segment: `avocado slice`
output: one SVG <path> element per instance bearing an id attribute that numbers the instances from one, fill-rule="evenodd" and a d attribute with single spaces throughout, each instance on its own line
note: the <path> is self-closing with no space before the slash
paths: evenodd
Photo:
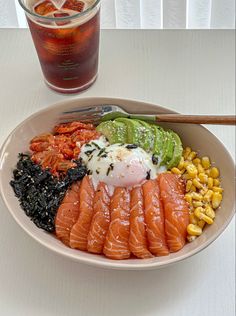
<path id="1" fill-rule="evenodd" d="M 127 129 L 126 125 L 122 122 L 119 122 L 113 121 L 113 123 L 115 126 L 116 131 L 116 135 L 114 135 L 114 137 L 116 141 L 116 143 L 126 143 L 127 141 Z"/>
<path id="2" fill-rule="evenodd" d="M 106 121 L 101 123 L 97 126 L 96 130 L 103 134 L 108 140 L 111 144 L 118 143 L 126 143 L 127 139 L 127 130 L 125 124 L 121 123 L 116 123 L 113 121 Z"/>
<path id="3" fill-rule="evenodd" d="M 183 151 L 182 143 L 180 138 L 176 133 L 171 130 L 169 131 L 171 135 L 174 142 L 174 149 L 172 158 L 167 165 L 168 170 L 169 169 L 178 165 L 180 161 Z"/>
<path id="4" fill-rule="evenodd" d="M 141 126 L 141 128 L 139 130 L 139 139 L 140 147 L 141 147 L 148 152 L 153 151 L 154 143 L 154 136 L 152 128 L 150 124 L 145 121 L 136 119 L 132 119 L 132 121 L 134 121 L 140 124 Z"/>
<path id="5" fill-rule="evenodd" d="M 127 143 L 132 144 L 136 144 L 137 146 L 141 146 L 140 137 L 141 128 L 142 129 L 144 127 L 134 120 L 127 118 L 118 118 L 113 121 L 116 123 L 121 123 L 125 125 L 127 133 L 126 131 L 127 136 L 126 139 Z"/>
<path id="6" fill-rule="evenodd" d="M 157 156 L 160 156 L 162 151 L 164 140 L 164 134 L 165 132 L 162 127 L 159 126 L 155 124 L 152 124 L 151 127 L 153 131 L 154 139 L 153 153 Z"/>
<path id="7" fill-rule="evenodd" d="M 102 134 L 107 138 L 110 143 L 113 143 L 113 139 L 115 132 L 115 130 L 114 125 L 112 121 L 105 121 L 107 122 L 103 122 L 99 124 L 96 128 L 96 130 Z"/>
<path id="8" fill-rule="evenodd" d="M 174 150 L 174 145 L 175 145 L 171 134 L 170 131 L 165 131 L 164 134 L 164 139 L 162 155 L 161 160 L 161 165 L 168 165 L 169 161 L 172 159 Z"/>

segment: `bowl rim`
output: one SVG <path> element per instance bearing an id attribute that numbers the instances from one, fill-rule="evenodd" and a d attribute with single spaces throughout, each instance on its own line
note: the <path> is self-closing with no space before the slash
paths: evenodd
<path id="1" fill-rule="evenodd" d="M 233 205 L 233 209 L 230 215 L 219 230 L 211 237 L 198 247 L 176 258 L 171 258 L 169 262 L 164 263 L 156 261 L 157 262 L 147 262 L 146 260 L 134 259 L 135 260 L 140 260 L 140 262 L 125 263 L 125 260 L 118 261 L 118 260 L 99 261 L 96 257 L 91 256 L 91 258 L 83 257 L 68 253 L 63 249 L 59 249 L 47 243 L 28 229 L 17 217 L 12 209 L 3 193 L 2 183 L 0 180 L 0 195 L 7 209 L 11 214 L 19 226 L 30 236 L 40 244 L 57 254 L 66 257 L 83 264 L 103 268 L 122 270 L 148 270 L 160 268 L 163 268 L 191 257 L 208 247 L 212 243 L 223 233 L 230 223 L 235 214 L 235 199 Z M 178 113 L 164 106 L 140 100 L 126 98 L 100 97 L 88 97 L 68 99 L 58 102 L 52 104 L 31 114 L 22 121 L 10 132 L 1 146 L 0 151 L 0 165 L 1 167 L 2 158 L 9 140 L 16 131 L 28 121 L 42 113 L 46 112 L 66 103 L 69 105 L 77 101 L 82 102 L 88 101 L 92 103 L 96 103 L 100 102 L 108 104 L 112 102 L 117 102 L 118 105 L 128 102 L 143 103 L 149 106 L 156 107 L 170 113 Z M 228 150 L 221 141 L 212 132 L 200 124 L 199 127 L 205 130 L 213 136 L 224 147 L 227 157 L 235 167 L 235 163 L 231 155 Z M 1 179 L 2 168 L 0 168 L 0 177 Z M 78 250 L 75 251 L 78 255 Z"/>

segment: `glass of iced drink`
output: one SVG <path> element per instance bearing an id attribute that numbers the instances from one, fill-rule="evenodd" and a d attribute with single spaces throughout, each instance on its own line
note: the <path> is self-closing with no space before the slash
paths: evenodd
<path id="1" fill-rule="evenodd" d="M 96 79 L 98 70 L 99 46 L 100 22 L 100 0 L 39 0 L 18 0 L 20 4 L 25 11 L 28 23 L 43 72 L 46 84 L 52 89 L 62 93 L 76 93 L 84 90 L 91 86 Z"/>

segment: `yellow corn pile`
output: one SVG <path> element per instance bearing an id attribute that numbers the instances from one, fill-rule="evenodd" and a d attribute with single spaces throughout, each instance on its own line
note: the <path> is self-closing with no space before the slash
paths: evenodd
<path id="1" fill-rule="evenodd" d="M 220 174 L 218 168 L 212 166 L 209 157 L 203 157 L 201 158 L 197 157 L 197 153 L 187 146 L 183 152 L 183 155 L 178 166 L 171 169 L 171 172 L 175 174 L 181 175 L 182 178 L 186 180 L 186 191 L 185 198 L 190 206 L 190 223 L 187 228 L 188 235 L 187 239 L 191 242 L 198 236 L 202 234 L 202 230 L 207 222 L 210 226 L 213 222 L 215 217 L 215 210 L 219 207 L 222 200 L 222 196 L 223 190 L 220 186 L 220 180 L 219 178 Z"/>

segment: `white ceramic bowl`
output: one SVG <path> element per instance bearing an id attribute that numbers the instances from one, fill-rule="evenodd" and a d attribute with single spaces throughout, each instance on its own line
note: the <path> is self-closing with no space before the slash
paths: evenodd
<path id="1" fill-rule="evenodd" d="M 148 112 L 171 113 L 168 109 L 151 104 L 129 100 L 106 98 L 85 98 L 61 102 L 49 107 L 32 115 L 15 128 L 7 138 L 0 152 L 0 191 L 7 208 L 19 225 L 33 238 L 46 247 L 61 255 L 79 262 L 102 267 L 120 269 L 151 269 L 166 266 L 182 260 L 191 256 L 202 250 L 214 241 L 225 229 L 230 222 L 235 212 L 234 179 L 234 163 L 230 155 L 224 146 L 215 136 L 202 126 L 182 124 L 169 124 L 162 125 L 171 128 L 179 134 L 185 146 L 189 145 L 201 155 L 209 156 L 216 166 L 220 168 L 222 184 L 224 191 L 224 196 L 221 208 L 217 211 L 217 215 L 213 225 L 207 227 L 202 235 L 193 242 L 186 245 L 181 251 L 162 257 L 158 257 L 151 259 L 131 259 L 119 261 L 110 260 L 102 256 L 71 249 L 67 247 L 52 235 L 45 232 L 34 225 L 20 207 L 17 199 L 14 195 L 13 191 L 9 184 L 12 177 L 12 172 L 16 164 L 18 153 L 23 152 L 28 150 L 29 140 L 34 136 L 46 131 L 50 131 L 53 126 L 57 123 L 57 119 L 62 111 L 79 107 L 103 104 L 116 104 L 121 106 L 129 112 L 137 113 Z"/>

